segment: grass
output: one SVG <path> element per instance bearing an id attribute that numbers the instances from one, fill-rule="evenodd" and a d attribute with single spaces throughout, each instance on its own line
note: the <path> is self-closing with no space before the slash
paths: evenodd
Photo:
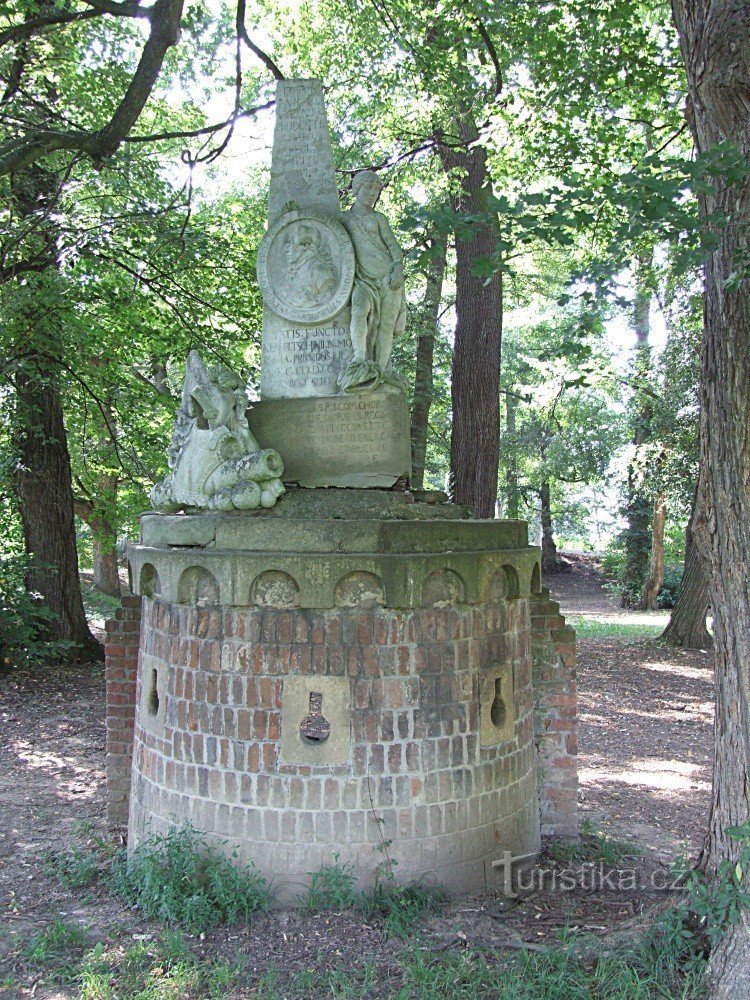
<path id="1" fill-rule="evenodd" d="M 269 909 L 271 898 L 265 880 L 252 864 L 240 865 L 233 854 L 231 859 L 209 844 L 204 836 L 188 825 L 173 828 L 164 836 L 154 835 L 142 841 L 129 859 L 122 854 L 113 865 L 109 881 L 110 888 L 128 904 L 139 909 L 146 917 L 196 933 L 206 932 L 220 923 L 232 924 L 250 919 L 252 914 Z"/>
<path id="2" fill-rule="evenodd" d="M 616 621 L 602 621 L 597 619 L 575 616 L 571 616 L 566 620 L 575 630 L 578 638 L 604 638 L 611 637 L 645 641 L 658 639 L 664 630 L 664 624 L 630 623 L 623 623 Z"/>
<path id="3" fill-rule="evenodd" d="M 352 866 L 339 864 L 339 854 L 334 854 L 334 864 L 321 867 L 319 871 L 312 873 L 309 887 L 306 894 L 300 902 L 304 908 L 316 912 L 324 910 L 340 911 L 354 907 L 360 898 L 356 888 L 356 878 Z"/>
<path id="4" fill-rule="evenodd" d="M 529 953 L 509 957 L 507 953 L 472 950 L 435 955 L 427 949 L 417 947 L 405 948 L 385 970 L 368 961 L 358 970 L 339 969 L 322 971 L 308 970 L 288 978 L 272 971 L 263 977 L 250 994 L 253 1000 L 314 1000 L 326 996 L 363 1000 L 375 996 L 395 1000 L 697 1000 L 705 995 L 701 971 L 684 973 L 676 956 L 655 939 L 645 939 L 631 955 L 605 953 L 593 962 L 579 958 L 574 942 L 561 942 L 558 947 L 545 954 Z M 396 964 L 401 972 L 393 974 Z"/>
<path id="5" fill-rule="evenodd" d="M 66 888 L 80 888 L 90 885 L 100 872 L 100 856 L 94 851 L 77 845 L 70 848 L 59 851 L 46 850 L 42 856 L 43 871 L 47 875 L 55 878 Z"/>
<path id="6" fill-rule="evenodd" d="M 417 884 L 400 885 L 394 878 L 392 864 L 383 863 L 375 889 L 358 892 L 352 868 L 335 861 L 314 874 L 303 904 L 309 910 L 359 909 L 366 919 L 381 920 L 386 937 L 400 939 L 383 952 L 341 957 L 335 967 L 317 967 L 333 958 L 311 955 L 311 967 L 292 973 L 282 969 L 250 970 L 240 961 L 232 963 L 193 954 L 181 933 L 168 927 L 152 939 L 100 942 L 90 949 L 84 929 L 58 920 L 28 941 L 19 956 L 26 973 L 37 981 L 64 982 L 72 1000 L 221 1000 L 237 994 L 255 1000 L 311 1000 L 326 996 L 359 1000 L 605 1000 L 694 1000 L 704 996 L 705 938 L 690 928 L 688 911 L 728 913 L 727 901 L 693 900 L 661 915 L 648 932 L 621 951 L 608 950 L 606 941 L 568 934 L 542 952 L 509 952 L 499 948 L 435 951 L 418 926 L 425 916 L 441 911 L 445 899 L 439 889 Z M 109 880 L 118 893 L 146 916 L 201 934 L 222 921 L 232 924 L 268 907 L 271 899 L 264 881 L 252 866 L 237 866 L 189 826 L 144 841 L 130 862 L 115 860 Z M 559 863 L 602 862 L 613 867 L 639 851 L 636 845 L 614 839 L 584 822 L 581 841 L 555 844 L 550 853 Z M 84 877 L 70 860 L 58 865 L 65 879 Z M 0 992 L 21 989 L 18 983 L 7 979 Z"/>
<path id="7" fill-rule="evenodd" d="M 557 864 L 567 864 L 576 863 L 583 864 L 600 862 L 609 867 L 617 867 L 626 859 L 636 857 L 643 853 L 641 848 L 636 844 L 611 838 L 605 833 L 595 828 L 586 818 L 582 824 L 580 837 L 576 839 L 552 841 L 548 846 L 547 853 Z"/>
<path id="8" fill-rule="evenodd" d="M 384 929 L 388 937 L 406 938 L 425 917 L 442 912 L 446 902 L 446 897 L 442 889 L 414 882 L 403 885 L 396 882 L 392 876 L 388 875 L 378 880 L 373 890 L 362 894 L 358 904 L 369 918 L 376 916 L 382 920 Z"/>
<path id="9" fill-rule="evenodd" d="M 86 957 L 79 972 L 77 1000 L 171 1000 L 175 998 L 205 998 L 209 1000 L 221 1000 L 236 982 L 242 967 L 237 963 L 200 959 L 192 954 L 181 935 L 168 931 L 152 943 L 138 942 L 125 948 L 106 948 L 101 942 Z"/>
<path id="10" fill-rule="evenodd" d="M 48 849 L 42 853 L 43 874 L 56 879 L 63 886 L 69 889 L 80 889 L 88 886 L 107 872 L 113 855 L 113 848 L 109 842 L 99 837 L 94 836 L 94 824 L 89 820 L 81 820 L 73 825 L 71 841 L 69 846 L 56 851 Z"/>
<path id="11" fill-rule="evenodd" d="M 317 872 L 311 874 L 310 887 L 300 902 L 304 908 L 317 912 L 327 910 L 339 912 L 346 909 L 356 908 L 362 911 L 366 917 L 381 919 L 387 937 L 406 937 L 424 917 L 442 911 L 447 897 L 439 887 L 432 887 L 416 882 L 401 884 L 396 881 L 392 868 L 394 863 L 385 863 L 380 866 L 377 882 L 373 889 L 362 892 L 356 890 L 356 878 L 352 866 L 339 864 L 338 855 L 334 855 L 334 863 L 323 867 Z"/>
<path id="12" fill-rule="evenodd" d="M 21 951 L 21 957 L 28 968 L 32 970 L 44 970 L 50 979 L 68 982 L 73 980 L 76 975 L 78 960 L 88 944 L 87 934 L 81 927 L 56 919 L 42 931 L 32 936 Z"/>
<path id="13" fill-rule="evenodd" d="M 685 972 L 679 952 L 684 943 L 656 928 L 626 954 L 603 952 L 592 960 L 581 957 L 579 939 L 562 940 L 544 954 L 473 950 L 434 953 L 414 938 L 380 964 L 376 955 L 363 956 L 363 962 L 329 969 L 310 968 L 290 975 L 274 968 L 256 977 L 244 964 L 199 957 L 192 953 L 180 934 L 167 931 L 150 942 L 105 945 L 101 942 L 71 963 L 69 955 L 66 981 L 76 992 L 65 994 L 79 1000 L 223 1000 L 237 990 L 253 1000 L 313 1000 L 324 996 L 365 1000 L 376 996 L 385 1000 L 612 1000 L 697 1000 L 705 995 L 700 967 Z M 66 936 L 58 930 L 44 932 L 45 939 L 54 939 L 57 950 Z M 56 950 L 44 950 L 47 964 Z M 81 940 L 76 936 L 76 951 L 81 952 Z M 17 987 L 11 980 L 0 986 Z"/>

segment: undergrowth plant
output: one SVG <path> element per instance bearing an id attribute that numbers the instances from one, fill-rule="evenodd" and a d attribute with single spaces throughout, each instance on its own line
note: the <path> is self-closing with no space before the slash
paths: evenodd
<path id="1" fill-rule="evenodd" d="M 333 863 L 321 867 L 317 872 L 311 873 L 311 881 L 306 895 L 301 902 L 306 909 L 314 911 L 330 910 L 339 911 L 354 907 L 359 899 L 356 887 L 356 878 L 352 866 L 339 863 L 339 856 L 337 852 L 333 857 Z"/>
<path id="2" fill-rule="evenodd" d="M 546 851 L 552 859 L 559 864 L 584 863 L 602 863 L 610 868 L 619 865 L 626 859 L 638 856 L 642 852 L 637 844 L 613 838 L 595 827 L 589 819 L 584 819 L 581 826 L 580 837 L 575 839 L 557 840 L 550 842 Z"/>
<path id="3" fill-rule="evenodd" d="M 80 927 L 57 918 L 41 931 L 29 938 L 21 953 L 22 959 L 31 970 L 45 972 L 51 980 L 72 981 L 75 977 L 77 969 L 77 961 L 87 944 L 87 933 Z"/>
<path id="4" fill-rule="evenodd" d="M 78 1000 L 119 1000 L 126 997 L 135 1000 L 173 1000 L 177 998 L 205 998 L 209 1000 L 223 1000 L 234 984 L 241 970 L 240 963 L 231 964 L 224 961 L 202 960 L 191 953 L 184 940 L 178 933 L 168 931 L 151 942 L 140 941 L 127 947 L 124 951 L 98 943 L 85 958 L 80 971 Z"/>
<path id="5" fill-rule="evenodd" d="M 661 919 L 660 926 L 662 933 L 673 941 L 675 947 L 682 946 L 685 962 L 689 965 L 702 964 L 712 949 L 739 918 L 742 911 L 750 908 L 750 887 L 745 883 L 750 870 L 750 820 L 746 820 L 744 824 L 727 828 L 726 833 L 739 844 L 737 861 L 723 861 L 715 873 L 710 874 L 698 869 L 689 869 L 685 858 L 679 858 L 672 871 L 675 882 L 683 881 L 685 890 L 682 900 Z"/>
<path id="6" fill-rule="evenodd" d="M 0 555 L 0 669 L 9 669 L 15 666 L 22 667 L 56 661 L 69 654 L 74 644 L 60 640 L 52 641 L 48 632 L 54 617 L 39 596 L 26 589 L 26 575 L 30 567 L 30 561 L 25 555 Z"/>
<path id="7" fill-rule="evenodd" d="M 221 923 L 232 924 L 250 919 L 253 914 L 269 909 L 271 899 L 266 881 L 253 865 L 237 863 L 236 851 L 230 858 L 208 843 L 205 837 L 189 825 L 174 828 L 164 835 L 152 835 L 141 842 L 128 860 L 123 854 L 113 866 L 109 881 L 112 890 L 126 902 L 139 909 L 147 917 L 197 933 L 207 931 Z"/>

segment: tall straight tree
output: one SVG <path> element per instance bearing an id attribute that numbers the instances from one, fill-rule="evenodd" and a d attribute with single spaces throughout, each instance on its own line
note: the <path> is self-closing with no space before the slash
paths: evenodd
<path id="1" fill-rule="evenodd" d="M 446 246 L 444 237 L 429 240 L 429 256 L 424 293 L 417 320 L 414 391 L 411 418 L 412 482 L 413 489 L 422 490 L 424 485 L 429 419 L 434 391 L 434 362 L 435 340 L 438 332 L 440 307 L 446 264 Z"/>
<path id="2" fill-rule="evenodd" d="M 33 562 L 28 581 L 29 588 L 41 594 L 53 617 L 49 628 L 55 637 L 72 642 L 81 659 L 101 656 L 101 647 L 91 634 L 85 617 L 78 576 L 71 470 L 62 405 L 62 375 L 65 365 L 64 311 L 60 277 L 59 234 L 55 221 L 56 206 L 74 161 L 69 156 L 85 156 L 100 162 L 113 155 L 140 115 L 158 77 L 166 52 L 178 40 L 183 0 L 158 0 L 147 10 L 131 3 L 106 5 L 106 12 L 124 17 L 145 17 L 151 28 L 128 88 L 100 128 L 65 127 L 58 106 L 60 95 L 50 76 L 40 71 L 41 50 L 70 43 L 39 37 L 77 20 L 104 16 L 104 9 L 93 7 L 65 10 L 44 0 L 20 5 L 21 17 L 3 32 L 0 42 L 13 47 L 13 56 L 1 66 L 4 83 L 2 106 L 6 136 L 0 151 L 0 175 L 11 178 L 7 191 L 11 214 L 18 222 L 17 250 L 6 261 L 1 278 L 7 286 L 22 285 L 13 324 L 16 334 L 13 381 L 16 400 L 14 435 L 17 459 L 14 481 L 24 532 L 26 549 Z M 18 114 L 28 123 L 21 133 L 13 124 Z M 68 162 L 59 158 L 67 152 Z"/>
<path id="3" fill-rule="evenodd" d="M 478 266 L 482 261 L 497 260 L 500 236 L 496 215 L 492 210 L 492 185 L 487 166 L 486 150 L 478 143 L 478 131 L 467 116 L 455 122 L 458 135 L 448 141 L 443 133 L 438 136 L 438 148 L 445 172 L 459 176 L 461 181 L 451 198 L 454 212 L 479 220 L 469 225 L 459 223 L 455 232 L 456 273 L 456 327 L 451 377 L 452 423 L 450 470 L 452 500 L 472 507 L 477 517 L 490 518 L 494 516 L 497 497 L 499 450 L 499 392 L 503 303 L 501 270 L 496 266 L 489 276 Z"/>
<path id="4" fill-rule="evenodd" d="M 723 860 L 736 860 L 740 844 L 726 831 L 750 818 L 750 529 L 750 276 L 747 269 L 747 244 L 750 227 L 750 2 L 745 0 L 672 0 L 673 13 L 687 70 L 690 121 L 698 151 L 704 153 L 722 143 L 736 149 L 738 170 L 718 177 L 702 197 L 702 211 L 716 244 L 705 265 L 704 336 L 701 370 L 701 457 L 704 491 L 699 505 L 702 517 L 696 531 L 696 542 L 706 550 L 711 570 L 711 600 L 714 618 L 716 682 L 716 712 L 713 792 L 707 851 L 708 864 L 715 871 Z M 713 951 L 710 960 L 714 997 L 736 1000 L 750 996 L 750 913 L 745 909 Z"/>

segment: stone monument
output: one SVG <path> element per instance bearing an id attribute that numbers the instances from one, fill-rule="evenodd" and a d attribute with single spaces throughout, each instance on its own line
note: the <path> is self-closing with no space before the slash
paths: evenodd
<path id="1" fill-rule="evenodd" d="M 405 304 L 402 254 L 387 219 L 373 209 L 382 186 L 378 176 L 367 170 L 355 175 L 352 187 L 356 203 L 347 213 L 340 210 L 322 90 L 318 80 L 291 80 L 278 83 L 267 231 L 258 253 L 257 274 L 264 300 L 260 402 L 253 407 L 249 425 L 260 441 L 271 441 L 285 461 L 284 481 L 306 487 L 390 487 L 410 474 L 409 413 L 405 390 L 390 368 L 392 339 L 405 329 Z"/>
<path id="2" fill-rule="evenodd" d="M 409 493 L 409 422 L 406 395 L 390 367 L 393 338 L 402 332 L 405 306 L 401 252 L 385 218 L 374 210 L 381 181 L 368 170 L 354 176 L 354 207 L 340 213 L 321 87 L 317 81 L 291 80 L 278 83 L 268 227 L 258 258 L 258 278 L 264 297 L 261 397 L 244 420 L 244 397 L 231 372 L 207 369 L 192 355 L 170 457 L 170 477 L 153 491 L 156 511 L 141 516 L 141 539 L 128 550 L 133 593 L 109 629 L 107 664 L 109 819 L 119 823 L 128 812 L 129 843 L 187 820 L 225 849 L 255 862 L 284 899 L 294 899 L 315 871 L 338 856 L 366 885 L 376 879 L 385 840 L 398 877 L 436 880 L 455 893 L 502 885 L 492 862 L 536 851 L 541 833 L 575 832 L 575 685 L 572 634 L 541 587 L 540 550 L 528 544 L 526 522 L 476 519 L 463 507 Z"/>
<path id="3" fill-rule="evenodd" d="M 168 454 L 169 474 L 152 489 L 151 498 L 154 509 L 167 513 L 185 510 L 194 512 L 205 509 L 224 510 L 249 510 L 272 507 L 284 490 L 280 477 L 283 471 L 283 464 L 277 451 L 270 449 L 262 450 L 250 432 L 247 419 L 247 398 L 241 377 L 224 366 L 214 366 L 207 371 L 196 351 L 192 351 L 188 359 L 181 404 Z"/>

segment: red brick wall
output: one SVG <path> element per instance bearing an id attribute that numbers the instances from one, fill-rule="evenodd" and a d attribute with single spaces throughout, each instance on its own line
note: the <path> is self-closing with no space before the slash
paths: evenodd
<path id="1" fill-rule="evenodd" d="M 572 837 L 577 836 L 577 694 L 575 633 L 559 612 L 559 604 L 549 598 L 549 591 L 545 588 L 540 595 L 532 595 L 531 615 L 535 732 L 541 832 L 543 836 Z"/>
<path id="2" fill-rule="evenodd" d="M 105 648 L 107 816 L 110 827 L 126 827 L 128 818 L 136 697 L 136 685 L 141 618 L 141 598 L 133 595 L 125 595 L 114 619 L 107 622 Z"/>

